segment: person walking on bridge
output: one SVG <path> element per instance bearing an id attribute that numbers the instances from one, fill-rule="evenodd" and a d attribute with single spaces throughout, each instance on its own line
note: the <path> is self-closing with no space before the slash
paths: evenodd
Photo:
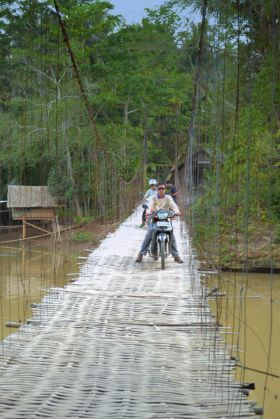
<path id="1" fill-rule="evenodd" d="M 166 188 L 165 183 L 159 183 L 156 196 L 152 198 L 152 207 L 151 207 L 153 211 L 157 211 L 161 209 L 168 211 L 173 211 L 177 216 L 181 215 L 180 211 L 177 205 L 171 197 L 171 196 L 165 194 Z M 136 260 L 138 263 L 142 262 L 143 256 L 147 254 L 152 239 L 153 229 L 153 224 L 154 223 L 150 222 L 147 232 L 141 247 L 140 252 Z M 174 261 L 178 263 L 183 263 L 179 255 L 175 238 L 174 234 L 172 234 L 172 256 L 174 257 Z"/>

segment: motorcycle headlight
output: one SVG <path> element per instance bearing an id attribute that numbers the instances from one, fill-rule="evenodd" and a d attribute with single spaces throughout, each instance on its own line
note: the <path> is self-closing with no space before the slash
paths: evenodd
<path id="1" fill-rule="evenodd" d="M 166 212 L 159 212 L 157 215 L 159 220 L 162 220 L 168 218 L 168 213 Z"/>

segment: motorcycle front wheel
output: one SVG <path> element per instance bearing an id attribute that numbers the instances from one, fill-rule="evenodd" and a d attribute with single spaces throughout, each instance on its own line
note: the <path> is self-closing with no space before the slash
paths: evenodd
<path id="1" fill-rule="evenodd" d="M 160 249 L 161 265 L 161 269 L 164 270 L 165 268 L 165 243 L 164 241 L 160 241 Z"/>

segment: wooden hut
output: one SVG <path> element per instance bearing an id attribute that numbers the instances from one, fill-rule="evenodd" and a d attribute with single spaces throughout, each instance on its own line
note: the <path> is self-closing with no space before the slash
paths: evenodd
<path id="1" fill-rule="evenodd" d="M 53 232 L 57 233 L 59 230 L 58 219 L 56 215 L 56 208 L 58 205 L 54 197 L 50 193 L 47 186 L 28 186 L 8 185 L 7 207 L 12 209 L 12 218 L 15 220 L 21 220 L 23 225 L 23 239 L 26 239 L 26 226 L 28 225 L 46 233 L 49 233 L 49 231 L 31 223 L 35 221 L 49 222 L 52 224 Z"/>

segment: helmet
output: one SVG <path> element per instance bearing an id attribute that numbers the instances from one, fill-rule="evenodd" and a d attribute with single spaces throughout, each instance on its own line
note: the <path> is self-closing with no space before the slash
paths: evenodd
<path id="1" fill-rule="evenodd" d="M 156 179 L 150 179 L 149 181 L 149 185 L 157 185 L 157 183 L 158 183 Z"/>

